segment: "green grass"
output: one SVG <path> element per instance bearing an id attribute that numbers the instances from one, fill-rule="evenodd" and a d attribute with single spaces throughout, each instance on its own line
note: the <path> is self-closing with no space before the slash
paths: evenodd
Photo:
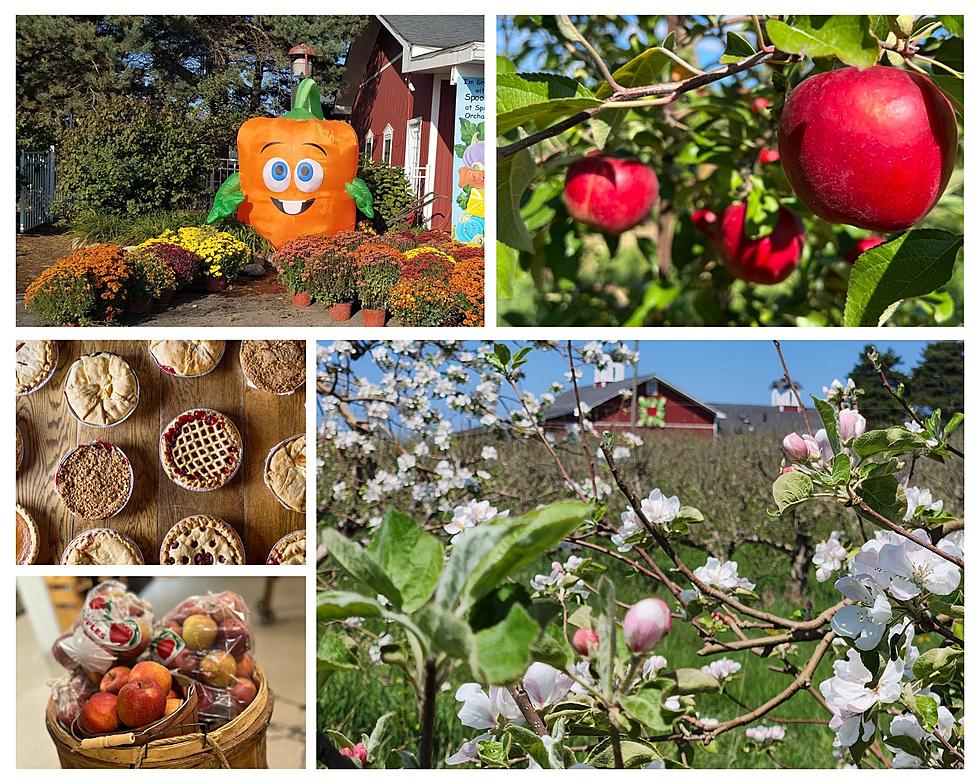
<path id="1" fill-rule="evenodd" d="M 340 730 L 353 739 L 370 732 L 378 716 L 388 711 L 396 711 L 395 737 L 401 738 L 405 748 L 416 751 L 418 724 L 414 693 L 397 669 L 382 665 L 366 667 L 363 671 L 332 674 L 318 696 L 318 727 Z M 735 554 L 742 574 L 755 581 L 762 600 L 759 605 L 779 614 L 789 614 L 800 607 L 788 598 L 785 589 L 786 560 L 759 546 L 746 545 Z M 825 725 L 787 724 L 787 739 L 775 752 L 780 764 L 796 768 L 834 767 L 831 751 L 833 737 Z M 782 690 L 792 678 L 769 670 L 769 662 L 747 651 L 728 656 L 742 663 L 742 671 L 728 690 L 737 701 L 754 708 Z M 712 751 L 699 750 L 692 763 L 694 767 L 719 768 L 777 767 L 770 758 L 748 749 L 743 728 L 721 735 Z M 456 672 L 448 689 L 440 694 L 437 713 L 435 755 L 438 764 L 478 732 L 462 726 L 456 716 L 460 705 L 452 698 L 457 686 L 468 679 L 465 672 Z M 691 625 L 679 621 L 655 652 L 665 656 L 670 666 L 700 666 L 710 660 L 696 656 L 700 643 Z M 620 600 L 630 602 L 651 594 L 651 585 L 645 577 L 631 572 L 618 562 L 606 562 Z M 810 694 L 799 693 L 774 711 L 774 716 L 827 720 L 827 716 Z M 724 720 L 742 714 L 745 710 L 722 695 L 703 695 L 698 700 L 700 714 Z M 815 614 L 839 599 L 831 584 L 810 583 L 807 600 Z M 818 683 L 831 675 L 831 656 L 826 656 L 813 681 Z M 524 578 L 550 570 L 550 557 L 525 573 Z M 691 566 L 701 565 L 706 557 L 696 552 L 684 554 Z M 800 644 L 796 661 L 804 660 L 815 643 Z M 663 597 L 663 590 L 652 590 Z M 666 559 L 658 559 L 666 567 Z"/>

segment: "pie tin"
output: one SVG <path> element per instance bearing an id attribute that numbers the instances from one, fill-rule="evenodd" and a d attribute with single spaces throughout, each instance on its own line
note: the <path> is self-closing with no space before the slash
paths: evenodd
<path id="1" fill-rule="evenodd" d="M 241 536 L 230 523 L 213 515 L 203 514 L 194 514 L 186 517 L 173 524 L 164 536 L 160 546 L 159 555 L 159 563 L 164 566 L 198 566 L 198 564 L 166 564 L 166 544 L 172 530 L 186 521 L 194 517 L 207 517 L 224 525 L 230 532 L 238 546 L 239 551 L 242 555 L 242 560 L 241 565 L 247 564 L 248 559 Z M 236 564 L 219 564 L 215 563 L 210 566 L 233 566 Z"/>
<path id="2" fill-rule="evenodd" d="M 265 460 L 263 468 L 263 482 L 282 507 L 292 512 L 299 514 L 305 514 L 305 509 L 301 511 L 296 510 L 286 505 L 268 482 L 268 476 L 271 460 L 276 451 L 283 447 L 289 442 L 301 437 L 305 436 L 305 433 L 299 433 L 282 440 L 270 449 Z"/>
<path id="3" fill-rule="evenodd" d="M 282 546 L 290 539 L 294 537 L 298 534 L 302 534 L 305 539 L 306 533 L 306 529 L 298 529 L 298 530 L 287 533 L 276 542 L 270 550 L 266 560 L 266 564 L 278 566 L 284 565 L 277 561 L 271 561 L 272 554 L 278 550 Z"/>
<path id="4" fill-rule="evenodd" d="M 101 429 L 106 429 L 114 427 L 126 421 L 134 414 L 138 407 L 140 398 L 140 383 L 138 374 L 124 357 L 113 352 L 105 352 L 99 351 L 78 357 L 69 367 L 66 373 L 63 397 L 67 408 L 75 420 L 84 426 Z M 68 400 L 67 393 L 68 380 L 75 365 L 85 358 L 101 355 L 117 356 L 129 367 L 136 381 L 136 400 L 133 406 L 125 416 L 114 422 L 103 425 L 88 422 L 82 419 L 75 411 Z"/>
<path id="5" fill-rule="evenodd" d="M 227 341 L 222 341 L 222 345 L 220 353 L 212 366 L 207 370 L 201 373 L 189 375 L 183 375 L 171 372 L 165 369 L 165 366 L 159 362 L 150 349 L 150 341 L 147 341 L 147 351 L 153 361 L 162 372 L 171 377 L 180 379 L 193 378 L 199 378 L 207 375 L 214 371 L 221 363 L 225 353 L 227 345 Z"/>
<path id="6" fill-rule="evenodd" d="M 230 416 L 214 409 L 198 407 L 186 410 L 176 415 L 161 431 L 159 439 L 159 459 L 165 475 L 175 484 L 185 490 L 196 492 L 208 492 L 221 489 L 231 482 L 238 472 L 244 460 L 244 443 L 240 432 Z M 234 468 L 227 476 L 222 484 L 216 487 L 190 487 L 169 474 L 164 457 L 164 435 L 176 422 L 180 417 L 196 412 L 202 412 L 211 413 L 223 417 L 231 426 L 238 437 L 240 451 L 238 460 Z"/>
<path id="7" fill-rule="evenodd" d="M 38 384 L 31 388 L 16 394 L 18 398 L 32 394 L 46 385 L 50 380 L 59 366 L 60 360 L 60 348 L 57 341 L 48 341 L 54 344 L 55 358 L 53 365 L 47 374 Z"/>
<path id="8" fill-rule="evenodd" d="M 108 532 L 118 536 L 127 541 L 133 550 L 137 555 L 137 565 L 146 565 L 140 549 L 133 539 L 127 535 L 114 529 L 104 528 L 95 528 L 84 531 L 75 536 L 68 544 L 63 551 L 61 561 L 61 565 L 73 565 L 66 561 L 67 555 L 74 547 L 79 540 L 91 534 Z M 130 565 L 128 564 L 103 564 L 106 565 Z M 91 564 L 94 565 L 104 565 L 102 564 Z"/>
<path id="9" fill-rule="evenodd" d="M 26 526 L 30 530 L 32 538 L 31 547 L 28 559 L 22 562 L 17 560 L 17 565 L 31 565 L 36 564 L 40 553 L 40 532 L 36 522 L 28 511 L 19 504 L 15 504 L 15 510 L 24 521 Z"/>
<path id="10" fill-rule="evenodd" d="M 107 520 L 115 516 L 125 508 L 131 498 L 135 483 L 135 476 L 132 462 L 119 446 L 105 441 L 93 441 L 78 445 L 65 454 L 59 462 L 55 475 L 54 481 L 56 490 L 67 510 L 75 517 L 82 520 Z M 129 489 L 125 501 L 114 511 L 106 517 L 83 517 L 70 508 L 62 495 L 60 478 L 64 463 L 71 456 L 85 447 L 98 446 L 103 447 L 107 446 L 116 451 L 124 458 L 129 469 L 129 476 L 130 480 Z"/>
<path id="11" fill-rule="evenodd" d="M 239 349 L 239 364 L 246 382 L 249 387 L 258 391 L 279 396 L 288 396 L 292 395 L 305 386 L 305 371 L 304 378 L 293 388 L 285 392 L 275 392 L 258 387 L 252 380 L 245 369 L 244 363 L 242 360 L 242 351 L 246 341 L 242 340 Z M 305 365 L 305 357 L 304 359 L 304 367 Z"/>

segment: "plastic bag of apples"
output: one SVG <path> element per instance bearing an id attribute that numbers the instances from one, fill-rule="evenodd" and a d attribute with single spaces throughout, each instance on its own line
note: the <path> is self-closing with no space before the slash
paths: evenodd
<path id="1" fill-rule="evenodd" d="M 249 610 L 243 598 L 237 593 L 226 591 L 221 593 L 189 597 L 171 610 L 162 618 L 150 646 L 150 656 L 171 670 L 183 673 L 198 683 L 198 718 L 211 729 L 223 725 L 238 715 L 256 697 L 257 687 L 253 678 L 252 640 Z"/>

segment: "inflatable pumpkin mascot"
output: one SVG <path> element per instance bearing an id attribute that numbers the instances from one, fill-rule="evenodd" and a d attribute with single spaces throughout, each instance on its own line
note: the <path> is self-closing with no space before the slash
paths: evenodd
<path id="1" fill-rule="evenodd" d="M 373 216 L 372 196 L 366 184 L 357 177 L 358 142 L 355 130 L 346 122 L 324 120 L 318 88 L 312 79 L 304 79 L 298 86 L 294 108 L 279 118 L 252 118 L 243 123 L 237 137 L 240 171 L 230 175 L 217 191 L 207 222 L 214 223 L 236 212 L 239 222 L 251 226 L 277 249 L 290 240 L 303 235 L 332 235 L 355 228 L 357 209 L 369 218 Z"/>

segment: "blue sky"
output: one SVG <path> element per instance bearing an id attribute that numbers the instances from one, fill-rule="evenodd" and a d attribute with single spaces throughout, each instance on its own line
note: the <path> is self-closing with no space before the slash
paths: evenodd
<path id="1" fill-rule="evenodd" d="M 770 399 L 769 385 L 783 374 L 771 340 L 718 341 L 686 341 L 650 340 L 639 342 L 639 374 L 655 373 L 699 400 L 715 403 L 769 404 Z M 788 341 L 781 344 L 789 368 L 804 395 L 817 394 L 836 377 L 844 382 L 868 341 Z M 524 366 L 526 379 L 522 387 L 535 393 L 544 392 L 555 381 L 564 381 L 567 365 L 556 352 L 534 351 L 533 361 Z M 927 341 L 874 341 L 880 353 L 890 348 L 904 361 L 900 368 L 906 371 L 917 364 Z M 368 356 L 354 364 L 358 374 L 376 382 L 381 375 Z M 591 385 L 593 378 L 589 370 L 582 382 Z M 467 341 L 468 347 L 479 345 L 474 341 Z M 519 344 L 507 341 L 511 347 Z"/>

